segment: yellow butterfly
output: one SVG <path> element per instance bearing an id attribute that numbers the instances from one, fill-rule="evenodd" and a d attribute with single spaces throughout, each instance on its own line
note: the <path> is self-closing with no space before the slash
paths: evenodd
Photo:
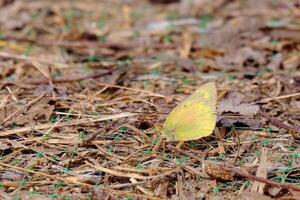
<path id="1" fill-rule="evenodd" d="M 215 127 L 216 121 L 216 107 L 217 95 L 216 86 L 214 82 L 210 82 L 203 85 L 192 94 L 188 97 L 176 107 L 173 110 L 168 116 L 162 128 L 161 133 L 168 141 L 181 141 L 196 140 L 203 137 L 210 135 L 213 131 Z"/>

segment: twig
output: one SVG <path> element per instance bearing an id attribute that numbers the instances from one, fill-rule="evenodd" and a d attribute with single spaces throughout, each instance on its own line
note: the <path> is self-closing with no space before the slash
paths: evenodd
<path id="1" fill-rule="evenodd" d="M 299 186 L 283 183 L 279 183 L 265 178 L 259 177 L 249 174 L 244 173 L 235 169 L 232 169 L 221 165 L 217 165 L 223 170 L 232 173 L 234 173 L 235 176 L 245 177 L 246 178 L 260 182 L 276 187 L 283 188 L 295 191 L 300 191 L 300 187 Z"/>
<path id="2" fill-rule="evenodd" d="M 263 112 L 259 112 L 259 114 L 260 114 L 264 117 L 268 119 L 269 122 L 278 127 L 289 131 L 293 130 L 299 133 L 300 133 L 300 127 L 296 126 L 292 126 L 287 124 L 285 124 L 279 120 L 275 118 L 270 116 L 267 114 Z"/>
<path id="3" fill-rule="evenodd" d="M 59 124 L 57 124 L 56 128 L 58 128 L 66 126 L 72 126 L 81 124 L 92 123 L 108 120 L 134 116 L 138 114 L 130 113 L 119 113 L 121 114 L 116 114 L 104 116 L 97 119 L 82 119 L 76 120 L 69 122 L 63 122 Z M 45 124 L 37 125 L 33 127 L 24 127 L 6 131 L 0 132 L 0 137 L 8 136 L 9 135 L 16 134 L 20 133 L 34 130 L 38 130 L 47 129 L 53 127 L 53 125 L 52 123 L 49 123 Z"/>
<path id="4" fill-rule="evenodd" d="M 61 83 L 74 82 L 81 81 L 87 79 L 92 79 L 107 75 L 111 74 L 114 70 L 115 71 L 120 68 L 116 68 L 109 71 L 105 72 L 92 73 L 84 76 L 74 77 L 69 78 L 65 77 L 57 78 L 52 79 L 52 83 Z M 24 81 L 23 85 L 24 84 L 29 84 L 34 85 L 47 84 L 49 83 L 49 79 L 42 79 L 36 80 L 29 79 L 31 80 Z M 16 84 L 21 84 L 21 83 L 9 81 L 1 83 L 3 84 L 2 87 L 5 85 Z"/>
<path id="5" fill-rule="evenodd" d="M 110 186 L 108 186 L 109 188 L 116 189 L 120 189 L 121 188 L 133 186 L 140 185 L 147 183 L 146 181 L 139 181 L 141 182 L 131 183 L 123 183 Z"/>
<path id="6" fill-rule="evenodd" d="M 266 103 L 273 100 L 277 100 L 289 98 L 293 97 L 300 96 L 300 92 L 299 92 L 297 93 L 296 93 L 285 95 L 275 97 L 265 98 L 260 100 L 259 102 L 262 103 Z"/>
<path id="7" fill-rule="evenodd" d="M 143 176 L 138 174 L 132 173 L 126 173 L 113 170 L 105 168 L 99 165 L 94 165 L 86 161 L 84 162 L 89 166 L 99 170 L 106 173 L 110 174 L 114 176 L 121 177 L 132 178 L 141 180 L 145 180 L 161 178 L 165 176 L 169 175 L 177 171 L 179 169 L 177 168 L 173 169 L 159 174 L 160 175 L 150 176 Z"/>

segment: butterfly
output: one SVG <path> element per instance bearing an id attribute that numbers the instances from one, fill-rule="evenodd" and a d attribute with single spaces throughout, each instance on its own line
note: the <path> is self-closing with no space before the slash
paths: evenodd
<path id="1" fill-rule="evenodd" d="M 216 124 L 216 109 L 217 93 L 216 86 L 214 82 L 208 82 L 199 88 L 192 94 L 174 108 L 168 116 L 161 130 L 162 136 L 168 140 L 166 141 L 184 141 L 195 140 L 212 134 Z"/>

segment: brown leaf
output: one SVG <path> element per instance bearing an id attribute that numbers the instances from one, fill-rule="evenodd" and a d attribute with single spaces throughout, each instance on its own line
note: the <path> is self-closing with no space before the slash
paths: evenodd
<path id="1" fill-rule="evenodd" d="M 300 200 L 300 192 L 298 191 L 290 191 L 292 195 L 291 199 L 292 198 L 294 200 Z M 281 199 L 280 198 L 280 200 L 281 200 Z M 283 199 L 282 198 L 282 200 L 283 200 Z"/>
<path id="2" fill-rule="evenodd" d="M 203 179 L 201 180 L 203 181 L 197 181 L 195 184 L 197 188 L 199 188 L 198 192 L 196 194 L 196 198 L 199 199 L 203 199 L 208 192 L 213 188 L 217 186 L 216 182 L 215 180 Z"/>
<path id="3" fill-rule="evenodd" d="M 219 49 L 221 48 L 230 52 L 235 52 L 236 53 L 241 54 L 240 48 L 244 42 L 245 38 L 252 39 L 252 37 L 258 37 L 262 35 L 261 31 L 259 29 L 265 26 L 263 22 L 260 18 L 249 17 L 245 16 L 241 16 L 227 21 L 222 27 L 218 28 L 218 31 L 210 32 L 202 37 L 205 41 L 205 43 L 208 47 L 213 48 Z M 231 58 L 235 59 L 234 53 L 232 53 Z"/>
<path id="4" fill-rule="evenodd" d="M 7 170 L 3 172 L 0 175 L 0 179 L 3 180 L 18 181 L 23 179 L 25 174 L 22 173 L 17 171 L 9 170 Z"/>
<path id="5" fill-rule="evenodd" d="M 8 6 L 4 9 L 1 10 L 0 21 L 0 26 L 2 26 L 4 28 L 9 29 L 22 28 L 23 26 L 31 21 L 31 17 L 29 13 L 27 12 L 25 12 L 20 9 L 22 6 L 22 1 L 16 1 L 16 2 Z"/>
<path id="6" fill-rule="evenodd" d="M 266 29 L 266 31 L 271 37 L 279 40 L 280 39 L 286 39 L 291 40 L 295 42 L 299 42 L 300 40 L 299 30 L 295 30 L 282 28 L 279 28 L 275 29 Z"/>
<path id="7" fill-rule="evenodd" d="M 5 143 L 2 141 L 4 140 L 0 141 L 0 150 L 5 150 L 10 148 L 10 146 L 9 146 Z"/>
<path id="8" fill-rule="evenodd" d="M 282 62 L 284 68 L 288 70 L 296 69 L 300 64 L 300 59 L 299 52 L 297 52 L 297 53 L 289 55 L 283 62 L 283 64 Z"/>
<path id="9" fill-rule="evenodd" d="M 236 123 L 244 124 L 254 129 L 257 129 L 263 126 L 267 120 L 265 119 L 260 119 L 252 117 L 236 116 L 229 116 L 225 114 L 218 118 L 218 123 L 224 127 L 229 127 L 235 124 Z"/>
<path id="10" fill-rule="evenodd" d="M 243 100 L 246 96 L 244 94 L 237 92 L 233 92 L 228 95 L 227 94 L 227 98 L 223 99 L 220 103 L 218 107 L 218 112 L 223 113 L 228 112 L 237 113 L 243 115 L 253 115 L 257 114 L 259 110 L 259 106 L 252 104 L 246 103 L 242 103 Z"/>
<path id="11" fill-rule="evenodd" d="M 162 183 L 161 181 L 155 189 L 154 192 L 156 196 L 165 197 L 163 198 L 167 197 L 167 192 L 169 184 L 169 182 L 167 181 L 163 181 Z"/>
<path id="12" fill-rule="evenodd" d="M 109 194 L 110 193 L 104 190 L 98 189 L 94 189 L 93 191 L 93 195 L 94 199 L 100 199 L 98 200 L 103 199 L 114 200 L 117 199 L 113 197 Z"/>
<path id="13" fill-rule="evenodd" d="M 242 69 L 244 65 L 244 67 L 250 67 L 258 65 L 260 66 L 266 63 L 265 56 L 263 52 L 259 52 L 252 49 L 252 48 L 247 47 L 236 50 L 232 50 L 229 54 L 228 52 L 224 57 L 218 57 L 217 60 L 217 64 L 223 68 L 228 69 L 226 70 L 233 69 L 231 70 Z"/>
<path id="14" fill-rule="evenodd" d="M 265 195 L 254 192 L 247 192 L 245 191 L 239 195 L 234 199 L 239 200 L 271 200 L 271 198 Z"/>
<path id="15" fill-rule="evenodd" d="M 48 98 L 43 98 L 34 104 L 30 106 L 23 111 L 18 114 L 15 115 L 9 120 L 4 124 L 8 124 L 13 122 L 17 125 L 23 125 L 29 123 L 34 123 L 34 120 L 41 118 L 43 118 L 46 120 L 48 120 L 52 113 L 54 109 L 54 104 L 53 106 Z M 0 120 L 2 120 L 13 113 L 21 107 L 22 106 L 18 106 L 10 104 L 11 105 L 8 105 L 2 109 L 0 109 Z"/>
<path id="16" fill-rule="evenodd" d="M 35 193 L 23 191 L 20 194 L 20 199 L 25 200 L 39 200 L 41 199 L 46 200 L 50 200 L 52 199 L 46 196 L 46 195 Z"/>
<path id="17" fill-rule="evenodd" d="M 176 3 L 180 2 L 180 0 L 148 0 L 152 3 L 159 4 L 165 4 Z"/>
<path id="18" fill-rule="evenodd" d="M 283 188 L 273 187 L 269 187 L 268 190 L 268 194 L 272 196 L 272 197 L 276 197 L 280 192 L 282 189 Z"/>
<path id="19" fill-rule="evenodd" d="M 211 162 L 206 162 L 204 163 L 204 167 L 205 173 L 206 173 L 211 177 L 217 180 L 224 181 L 232 181 L 234 177 L 234 174 L 233 174 L 221 169 L 218 165 L 214 164 Z"/>
<path id="20" fill-rule="evenodd" d="M 15 140 L 8 140 L 8 141 L 11 145 L 12 147 L 16 149 L 17 148 L 25 148 L 27 147 L 22 144 L 22 143 Z"/>

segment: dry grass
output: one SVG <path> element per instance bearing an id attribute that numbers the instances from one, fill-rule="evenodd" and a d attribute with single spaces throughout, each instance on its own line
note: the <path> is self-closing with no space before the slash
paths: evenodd
<path id="1" fill-rule="evenodd" d="M 34 0 L 10 1 L 2 0 L 0 10 L 0 164 L 0 199 L 7 199 L 192 199 L 212 198 L 233 199 L 239 198 L 262 199 L 274 198 L 285 199 L 297 199 L 299 194 L 300 170 L 299 126 L 300 122 L 299 25 L 299 5 L 293 1 L 191 1 L 195 5 L 188 5 L 188 1 L 172 4 L 152 4 L 148 1 L 66 1 Z M 216 81 L 218 90 L 218 125 L 212 136 L 196 141 L 186 142 L 179 150 L 174 143 L 166 143 L 155 129 L 155 124 L 162 124 L 172 108 L 203 83 L 210 80 Z"/>

